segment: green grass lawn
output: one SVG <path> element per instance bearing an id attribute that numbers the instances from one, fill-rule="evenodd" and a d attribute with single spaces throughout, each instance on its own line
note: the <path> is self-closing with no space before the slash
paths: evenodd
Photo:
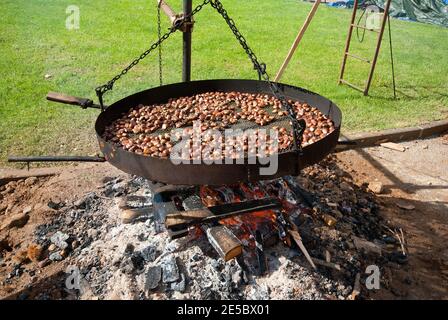
<path id="1" fill-rule="evenodd" d="M 81 0 L 75 2 L 80 8 L 80 29 L 70 31 L 65 28 L 66 7 L 74 1 L 62 0 L 3 0 L 0 4 L 0 71 L 0 161 L 3 165 L 7 155 L 90 154 L 97 151 L 93 125 L 97 112 L 51 103 L 45 100 L 46 93 L 51 90 L 84 97 L 95 98 L 94 88 L 110 79 L 156 40 L 156 0 L 91 1 Z M 430 25 L 392 20 L 392 27 L 396 65 L 396 77 L 399 100 L 393 100 L 387 36 L 385 39 L 369 97 L 345 86 L 337 86 L 337 80 L 351 11 L 331 8 L 321 5 L 282 81 L 320 93 L 337 103 L 343 111 L 343 131 L 348 132 L 400 127 L 447 117 L 448 103 L 448 29 Z M 265 62 L 273 78 L 312 4 L 290 0 L 222 0 L 261 61 Z M 206 7 L 195 17 L 196 23 L 193 38 L 193 79 L 234 78 L 257 78 L 246 56 L 221 18 L 211 7 Z M 153 55 L 132 70 L 106 97 L 107 104 L 135 92 L 158 85 L 157 55 Z M 163 48 L 164 57 L 165 83 L 172 83 L 181 81 L 181 33 L 172 36 Z M 367 77 L 368 67 L 358 60 L 348 65 L 347 76 L 350 81 L 361 85 Z M 375 34 L 368 33 L 364 42 L 360 43 L 353 37 L 353 53 L 367 57 L 373 56 Z M 181 0 L 170 0 L 174 7 L 180 10 Z M 169 23 L 163 18 L 165 29 Z M 46 74 L 52 75 L 50 79 L 45 79 Z"/>

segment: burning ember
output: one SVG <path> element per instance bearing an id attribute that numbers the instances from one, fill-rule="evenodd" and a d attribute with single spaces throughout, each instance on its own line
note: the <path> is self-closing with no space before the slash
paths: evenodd
<path id="1" fill-rule="evenodd" d="M 264 253 L 264 247 L 270 246 L 280 240 L 288 246 L 298 246 L 307 258 L 309 256 L 301 241 L 296 224 L 302 210 L 309 210 L 298 202 L 301 190 L 293 178 L 282 178 L 270 181 L 251 183 L 242 183 L 237 185 L 216 187 L 206 186 L 178 189 L 174 191 L 165 189 L 160 194 L 165 204 L 171 203 L 175 211 L 167 211 L 165 225 L 173 238 L 189 235 L 196 238 L 204 234 L 221 257 L 226 261 L 236 257 L 246 259 L 257 258 L 260 272 L 266 272 Z M 314 267 L 313 263 L 309 257 L 310 264 Z M 165 214 L 159 213 L 160 218 Z"/>

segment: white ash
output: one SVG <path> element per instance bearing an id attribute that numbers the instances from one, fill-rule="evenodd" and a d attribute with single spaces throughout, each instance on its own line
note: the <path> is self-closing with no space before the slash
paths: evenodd
<path id="1" fill-rule="evenodd" d="M 320 166 L 314 166 L 308 173 L 313 179 L 300 179 L 302 187 L 319 195 L 329 203 L 337 203 L 338 208 L 334 214 L 338 219 L 337 228 L 330 228 L 313 216 L 304 214 L 299 227 L 304 243 L 312 257 L 325 260 L 325 250 L 329 250 L 334 261 L 343 267 L 341 272 L 321 267 L 315 272 L 300 252 L 289 248 L 281 243 L 264 250 L 269 267 L 265 276 L 257 276 L 234 259 L 227 262 L 221 260 L 204 237 L 196 239 L 191 237 L 171 241 L 166 232 L 156 233 L 153 218 L 128 224 L 121 224 L 119 204 L 122 197 L 127 194 L 149 196 L 152 184 L 140 178 L 114 179 L 108 181 L 98 190 L 90 193 L 72 205 L 67 204 L 61 211 L 65 219 L 56 220 L 36 230 L 36 241 L 47 247 L 56 235 L 67 234 L 61 238 L 68 243 L 69 255 L 63 262 L 80 268 L 82 279 L 82 289 L 75 292 L 78 299 L 305 299 L 345 299 L 350 295 L 355 276 L 365 264 L 366 256 L 356 251 L 349 242 L 352 234 L 371 240 L 380 238 L 380 222 L 374 214 L 376 207 L 370 195 L 350 185 L 338 185 L 336 179 L 347 179 L 342 173 Z M 72 246 L 75 241 L 80 245 Z M 368 208 L 372 211 L 362 210 Z"/>

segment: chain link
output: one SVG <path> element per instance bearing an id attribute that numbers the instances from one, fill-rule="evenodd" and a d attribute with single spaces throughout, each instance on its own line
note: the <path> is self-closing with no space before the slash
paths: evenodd
<path id="1" fill-rule="evenodd" d="M 305 129 L 305 122 L 303 119 L 297 120 L 296 115 L 291 105 L 287 100 L 278 87 L 276 83 L 271 82 L 264 63 L 259 62 L 256 55 L 248 45 L 246 40 L 236 26 L 234 20 L 229 17 L 227 12 L 219 0 L 204 0 L 202 3 L 195 7 L 189 15 L 184 16 L 184 19 L 178 20 L 176 24 L 171 27 L 168 32 L 161 36 L 160 17 L 160 4 L 158 7 L 158 41 L 152 44 L 151 47 L 144 52 L 137 58 L 133 61 L 117 75 L 105 84 L 96 88 L 96 91 L 102 111 L 104 109 L 103 102 L 103 94 L 108 91 L 112 90 L 114 83 L 118 80 L 154 50 L 159 47 L 159 59 L 160 85 L 162 83 L 161 45 L 174 32 L 182 27 L 184 23 L 197 13 L 206 5 L 210 3 L 213 8 L 222 16 L 240 44 L 243 48 L 253 64 L 255 69 L 258 73 L 259 77 L 268 83 L 274 96 L 281 101 L 282 105 L 287 111 L 292 123 L 294 143 L 296 151 L 301 153 L 302 149 L 301 146 L 303 133 Z"/>
<path id="2" fill-rule="evenodd" d="M 161 87 L 163 84 L 163 78 L 162 59 L 162 46 L 163 45 L 159 44 L 158 48 L 159 50 L 159 83 Z M 161 36 L 161 1 L 159 1 L 157 8 L 157 14 L 158 34 L 158 40 L 160 43 Z"/>
<path id="3" fill-rule="evenodd" d="M 282 105 L 287 111 L 292 123 L 294 143 L 296 149 L 300 154 L 302 150 L 301 146 L 303 135 L 305 128 L 305 122 L 303 119 L 297 120 L 296 115 L 291 105 L 279 89 L 276 83 L 271 82 L 264 63 L 259 62 L 256 55 L 248 45 L 246 40 L 236 26 L 234 20 L 229 17 L 227 12 L 219 0 L 211 0 L 210 3 L 213 8 L 222 16 L 240 44 L 243 48 L 253 64 L 255 70 L 257 70 L 259 77 L 268 83 L 273 94 L 282 104 Z"/>
<path id="4" fill-rule="evenodd" d="M 105 84 L 100 86 L 95 89 L 102 110 L 104 110 L 103 97 L 104 93 L 113 89 L 114 83 L 127 73 L 131 69 L 152 52 L 156 49 L 178 29 L 195 14 L 201 10 L 204 6 L 211 2 L 208 0 L 204 0 L 202 3 L 195 7 L 191 14 L 185 16 L 184 19 L 180 20 L 174 25 L 163 35 L 154 43 L 152 44 L 150 48 L 143 52 L 139 57 L 134 60 L 125 68 L 117 75 Z"/>

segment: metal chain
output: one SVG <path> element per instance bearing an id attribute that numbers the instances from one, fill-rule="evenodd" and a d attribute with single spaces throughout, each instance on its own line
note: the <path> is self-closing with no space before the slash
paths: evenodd
<path id="1" fill-rule="evenodd" d="M 161 87 L 163 84 L 163 78 L 162 59 L 162 47 L 161 43 L 158 47 L 159 55 L 159 83 Z M 160 43 L 161 37 L 161 1 L 159 1 L 157 8 L 157 14 L 158 34 L 158 40 Z"/>
<path id="2" fill-rule="evenodd" d="M 236 26 L 234 20 L 229 17 L 221 2 L 218 0 L 205 0 L 193 9 L 191 14 L 187 15 L 175 25 L 172 26 L 169 31 L 162 36 L 159 35 L 158 41 L 151 45 L 151 47 L 144 52 L 137 58 L 133 61 L 117 75 L 105 84 L 96 88 L 96 91 L 102 111 L 104 109 L 103 100 L 103 94 L 108 91 L 112 90 L 114 83 L 118 80 L 154 50 L 160 46 L 169 36 L 182 26 L 187 21 L 198 12 L 206 5 L 210 3 L 213 8 L 222 16 L 252 62 L 260 77 L 268 83 L 274 96 L 281 101 L 282 105 L 287 111 L 292 122 L 294 143 L 296 151 L 301 153 L 302 136 L 305 129 L 305 122 L 303 119 L 297 120 L 296 115 L 292 107 L 285 97 L 279 89 L 276 83 L 271 82 L 268 74 L 267 74 L 265 64 L 259 62 L 255 54 L 248 45 L 246 40 Z"/>
<path id="3" fill-rule="evenodd" d="M 167 39 L 178 29 L 190 18 L 202 9 L 202 7 L 210 3 L 210 0 L 204 0 L 202 3 L 195 7 L 191 14 L 185 16 L 184 19 L 180 20 L 174 25 L 170 28 L 168 32 L 161 36 L 156 42 L 152 44 L 150 48 L 143 52 L 139 57 L 134 60 L 125 68 L 118 74 L 105 84 L 100 86 L 95 89 L 100 105 L 102 110 L 104 110 L 103 97 L 104 93 L 113 89 L 114 83 L 118 80 L 154 50 L 157 48 Z"/>
<path id="4" fill-rule="evenodd" d="M 305 129 L 305 122 L 303 119 L 297 120 L 296 115 L 291 105 L 279 89 L 276 83 L 271 82 L 264 63 L 259 62 L 256 55 L 248 45 L 246 40 L 236 26 L 234 20 L 229 17 L 227 12 L 219 0 L 211 0 L 210 3 L 213 8 L 222 16 L 233 33 L 249 57 L 258 73 L 259 77 L 268 82 L 273 95 L 281 102 L 283 107 L 287 110 L 288 114 L 291 119 L 293 130 L 293 135 L 295 147 L 300 154 L 302 150 L 301 146 L 303 133 Z"/>

